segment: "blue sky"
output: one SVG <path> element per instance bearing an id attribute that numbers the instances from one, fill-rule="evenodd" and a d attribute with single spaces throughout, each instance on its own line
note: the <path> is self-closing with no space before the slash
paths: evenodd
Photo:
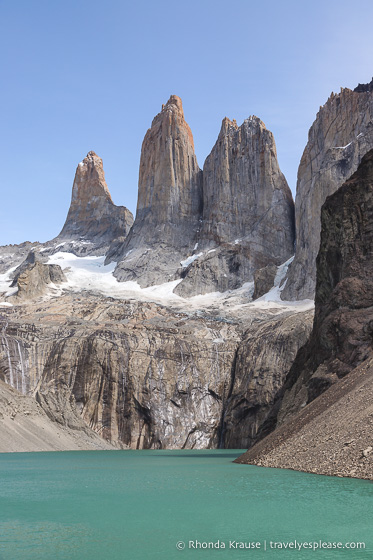
<path id="1" fill-rule="evenodd" d="M 0 134 L 1 174 L 0 244 L 48 240 L 59 233 L 67 213 L 76 166 L 91 149 L 103 158 L 107 182 L 114 201 L 136 212 L 138 169 L 142 140 L 154 117 L 172 93 L 183 99 L 185 117 L 193 132 L 200 168 L 216 140 L 224 115 L 240 123 L 252 113 L 260 117 L 275 136 L 280 166 L 295 194 L 297 168 L 307 140 L 308 131 L 319 108 L 333 91 L 371 81 L 373 72 L 372 2 L 364 0 L 278 1 L 254 2 L 250 0 L 149 1 L 133 0 L 0 0 L 0 73 L 1 77 L 0 100 L 1 121 Z"/>

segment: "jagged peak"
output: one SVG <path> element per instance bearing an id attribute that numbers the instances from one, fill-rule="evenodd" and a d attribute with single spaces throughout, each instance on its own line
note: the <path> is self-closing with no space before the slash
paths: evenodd
<path id="1" fill-rule="evenodd" d="M 165 105 L 162 105 L 162 110 L 165 110 L 169 108 L 174 108 L 176 107 L 179 111 L 183 112 L 183 110 L 182 101 L 180 97 L 176 95 L 171 95 L 169 99 Z"/>
<path id="2" fill-rule="evenodd" d="M 91 151 L 88 152 L 86 158 L 91 159 L 100 157 L 95 153 L 95 152 L 91 150 Z M 102 158 L 98 158 L 100 159 Z"/>
<path id="3" fill-rule="evenodd" d="M 169 99 L 165 105 L 163 103 L 161 112 L 157 114 L 154 118 L 152 122 L 151 128 L 159 126 L 165 122 L 172 122 L 177 123 L 177 126 L 180 126 L 186 129 L 189 137 L 189 140 L 194 150 L 194 143 L 193 136 L 191 130 L 184 117 L 183 107 L 181 98 L 176 95 L 171 95 Z"/>
<path id="4" fill-rule="evenodd" d="M 84 159 L 77 166 L 72 193 L 72 203 L 76 203 L 80 201 L 82 197 L 84 198 L 92 196 L 103 196 L 112 202 L 111 196 L 107 185 L 105 179 L 102 159 L 93 151 L 89 151 Z"/>
<path id="5" fill-rule="evenodd" d="M 252 115 L 247 118 L 247 120 L 246 118 L 243 124 L 247 124 L 262 128 L 266 129 L 266 126 L 264 122 L 258 117 L 254 115 Z"/>
<path id="6" fill-rule="evenodd" d="M 89 151 L 86 156 L 78 165 L 81 167 L 85 165 L 88 165 L 89 163 L 98 164 L 102 166 L 102 158 L 101 158 L 93 151 Z"/>
<path id="7" fill-rule="evenodd" d="M 171 95 L 169 99 L 166 104 L 162 104 L 162 109 L 160 113 L 153 119 L 153 123 L 161 116 L 168 114 L 173 113 L 180 115 L 181 119 L 184 120 L 184 115 L 182 102 L 181 98 L 176 95 Z"/>
<path id="8" fill-rule="evenodd" d="M 225 133 L 228 129 L 233 128 L 231 129 L 236 130 L 238 129 L 238 125 L 237 124 L 236 119 L 231 120 L 227 117 L 224 117 L 222 121 L 221 130 L 221 132 Z"/>
<path id="9" fill-rule="evenodd" d="M 248 127 L 255 128 L 259 127 L 266 130 L 266 126 L 262 120 L 254 115 L 252 115 L 243 121 L 242 125 L 238 126 L 236 119 L 230 120 L 227 116 L 222 120 L 222 124 L 220 134 L 221 135 L 227 134 L 228 131 L 234 133 L 238 130 L 244 127 Z"/>
<path id="10" fill-rule="evenodd" d="M 365 84 L 361 84 L 359 83 L 357 87 L 353 90 L 354 92 L 361 93 L 372 92 L 373 90 L 373 77 L 370 83 Z"/>

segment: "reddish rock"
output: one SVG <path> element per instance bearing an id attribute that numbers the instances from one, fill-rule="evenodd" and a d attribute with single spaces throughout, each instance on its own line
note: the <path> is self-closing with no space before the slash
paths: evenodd
<path id="1" fill-rule="evenodd" d="M 58 237 L 59 240 L 86 240 L 94 242 L 104 242 L 108 243 L 120 236 L 127 235 L 133 222 L 133 217 L 130 211 L 122 206 L 116 206 L 113 202 L 105 180 L 102 160 L 91 150 L 77 168 L 73 185 L 71 203 L 65 224 Z"/>

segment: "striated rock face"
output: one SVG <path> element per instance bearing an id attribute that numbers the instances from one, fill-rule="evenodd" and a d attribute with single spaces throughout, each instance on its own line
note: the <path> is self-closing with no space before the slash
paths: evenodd
<path id="1" fill-rule="evenodd" d="M 17 320 L 13 312 L 5 308 L 1 323 L 0 352 L 0 378 L 25 394 L 35 393 L 38 403 L 49 416 L 60 424 L 77 430 L 82 417 L 88 426 L 105 439 L 120 447 L 143 448 L 200 448 L 217 447 L 219 443 L 222 409 L 228 397 L 232 375 L 232 366 L 240 335 L 236 326 L 225 321 L 192 318 L 152 303 L 126 302 L 91 296 L 65 295 L 50 301 L 16 308 Z"/>
<path id="2" fill-rule="evenodd" d="M 71 203 L 65 223 L 60 233 L 56 239 L 60 241 L 79 240 L 108 244 L 115 238 L 127 235 L 133 223 L 133 217 L 130 211 L 122 206 L 116 206 L 113 202 L 105 180 L 102 160 L 91 150 L 77 168 L 73 185 Z"/>
<path id="3" fill-rule="evenodd" d="M 301 407 L 315 398 L 330 386 L 366 360 L 372 354 L 373 314 L 373 262 L 372 258 L 373 242 L 373 149 L 363 159 L 356 173 L 334 194 L 328 198 L 322 208 L 321 219 L 322 224 L 320 249 L 317 260 L 317 276 L 314 325 L 310 341 L 298 355 L 291 369 L 286 385 L 287 390 L 284 396 L 278 420 L 282 422 Z"/>
<path id="4" fill-rule="evenodd" d="M 336 191 L 357 168 L 364 154 L 373 147 L 373 93 L 369 84 L 366 86 L 359 85 L 355 90 L 342 89 L 339 95 L 332 94 L 325 105 L 321 107 L 309 132 L 308 142 L 303 154 L 298 171 L 297 193 L 295 204 L 296 230 L 296 251 L 295 258 L 289 269 L 287 283 L 281 295 L 284 300 L 314 298 L 316 274 L 316 258 L 320 243 L 320 214 L 321 208 L 327 197 Z"/>
<path id="5" fill-rule="evenodd" d="M 254 271 L 271 264 L 279 265 L 289 259 L 294 251 L 294 206 L 290 190 L 278 164 L 274 139 L 261 120 L 254 116 L 249 118 L 239 127 L 236 122 L 225 118 L 217 141 L 204 165 L 203 174 L 203 219 L 198 239 L 198 247 L 195 252 L 203 254 L 193 261 L 184 272 L 183 281 L 174 292 L 186 296 L 209 292 L 233 289 L 253 279 Z"/>
<path id="6" fill-rule="evenodd" d="M 0 442 L 0 453 L 8 452 L 80 450 L 90 449 L 94 450 L 115 449 L 87 427 L 82 419 L 75 418 L 78 422 L 73 429 L 57 423 L 51 420 L 32 396 L 24 395 L 0 380 L 0 419 L 1 423 Z"/>
<path id="7" fill-rule="evenodd" d="M 261 325 L 256 324 L 247 331 L 238 349 L 235 365 L 235 375 L 232 393 L 228 402 L 224 418 L 224 446 L 230 448 L 250 447 L 257 441 L 265 436 L 275 426 L 277 409 L 275 405 L 287 375 L 298 351 L 307 341 L 312 328 L 313 310 L 270 320 Z"/>
<path id="8" fill-rule="evenodd" d="M 0 319 L 0 378 L 23 394 L 35 395 L 40 407 L 54 422 L 73 430 L 80 430 L 82 419 L 89 428 L 117 447 L 146 448 L 192 448 L 241 447 L 251 444 L 267 430 L 273 419 L 272 409 L 297 349 L 303 342 L 310 320 L 310 312 L 273 318 L 274 310 L 252 310 L 248 317 L 239 311 L 229 319 L 213 311 L 211 315 L 198 310 L 195 314 L 182 312 L 149 302 L 114 300 L 87 292 L 83 294 L 65 293 L 57 298 L 20 305 L 2 309 Z"/>
<path id="9" fill-rule="evenodd" d="M 373 479 L 371 435 L 372 427 L 373 350 L 373 153 L 372 149 L 363 158 L 356 172 L 337 192 L 327 198 L 321 213 L 321 242 L 317 262 L 317 275 L 314 324 L 309 341 L 298 353 L 290 372 L 278 403 L 277 429 L 237 461 L 257 464 L 262 466 L 288 468 L 323 474 Z"/>
<path id="10" fill-rule="evenodd" d="M 202 173 L 198 166 L 194 150 L 193 136 L 189 127 L 184 118 L 182 103 L 179 97 L 172 95 L 162 110 L 154 119 L 151 127 L 146 133 L 142 147 L 140 164 L 138 201 L 136 217 L 132 230 L 123 245 L 110 253 L 110 259 L 120 261 L 114 275 L 121 281 L 134 280 L 138 282 L 142 287 L 164 282 L 175 277 L 176 270 L 180 267 L 180 259 L 185 258 L 191 253 L 195 244 L 202 210 Z"/>

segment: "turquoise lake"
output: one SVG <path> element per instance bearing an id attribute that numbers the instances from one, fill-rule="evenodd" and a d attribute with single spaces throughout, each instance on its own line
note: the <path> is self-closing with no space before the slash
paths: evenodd
<path id="1" fill-rule="evenodd" d="M 69 560 L 234 559 L 336 559 L 373 559 L 373 486 L 371 482 L 314 475 L 284 470 L 268 469 L 231 463 L 242 452 L 232 450 L 186 451 L 108 451 L 0 454 L 0 560 Z M 294 545 L 300 543 L 346 543 L 365 542 L 366 549 L 318 549 L 270 548 L 276 543 L 290 543 Z M 259 543 L 259 548 L 234 548 L 239 543 Z M 200 543 L 201 547 L 213 543 L 222 548 L 195 548 Z"/>

